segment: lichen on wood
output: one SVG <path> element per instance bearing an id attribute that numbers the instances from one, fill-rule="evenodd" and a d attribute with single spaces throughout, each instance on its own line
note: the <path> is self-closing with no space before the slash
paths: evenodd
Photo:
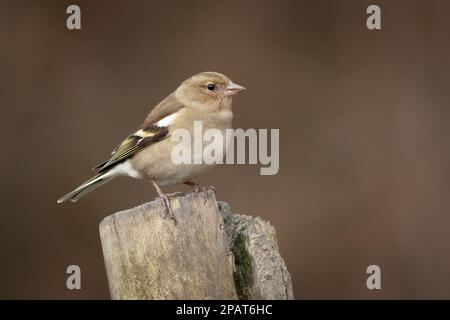
<path id="1" fill-rule="evenodd" d="M 225 229 L 230 240 L 231 249 L 235 257 L 235 272 L 234 276 L 236 289 L 239 299 L 257 300 L 260 299 L 293 299 L 293 291 L 291 277 L 280 254 L 276 238 L 275 228 L 268 222 L 264 221 L 259 217 L 255 217 L 237 214 L 232 213 L 231 208 L 226 202 L 218 202 L 219 207 L 225 223 Z"/>

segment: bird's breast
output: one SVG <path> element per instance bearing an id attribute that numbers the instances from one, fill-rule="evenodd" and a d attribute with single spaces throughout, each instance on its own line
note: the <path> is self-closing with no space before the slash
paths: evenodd
<path id="1" fill-rule="evenodd" d="M 194 135 L 200 133 L 184 128 L 179 128 L 185 130 L 184 133 L 189 135 L 180 135 L 176 136 L 176 131 L 171 131 L 171 135 L 165 139 L 150 146 L 144 149 L 137 154 L 130 160 L 134 168 L 143 178 L 150 179 L 155 179 L 162 185 L 172 185 L 186 182 L 212 168 L 222 159 L 225 154 L 227 148 L 226 131 L 225 127 L 219 128 L 207 127 L 202 130 L 200 137 Z M 212 154 L 213 159 L 209 158 Z M 215 129 L 211 131 L 207 130 Z"/>

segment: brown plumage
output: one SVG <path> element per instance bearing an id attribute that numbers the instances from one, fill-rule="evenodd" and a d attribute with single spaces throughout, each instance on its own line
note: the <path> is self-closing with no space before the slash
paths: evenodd
<path id="1" fill-rule="evenodd" d="M 73 191 L 59 199 L 58 203 L 70 200 L 74 202 L 99 186 L 118 176 L 128 176 L 152 181 L 159 194 L 164 200 L 171 216 L 172 212 L 167 197 L 160 189 L 159 185 L 172 185 L 182 183 L 193 184 L 189 181 L 197 175 L 213 167 L 215 164 L 175 164 L 171 158 L 171 150 L 177 143 L 168 138 L 175 129 L 184 129 L 193 134 L 194 121 L 202 121 L 203 130 L 212 128 L 217 129 L 225 135 L 225 130 L 231 127 L 232 115 L 232 97 L 246 88 L 233 83 L 227 76 L 213 72 L 204 72 L 195 75 L 185 81 L 171 94 L 152 109 L 138 130 L 126 138 L 112 153 L 111 158 L 94 168 L 100 173 Z M 224 143 L 224 155 L 227 147 Z"/>

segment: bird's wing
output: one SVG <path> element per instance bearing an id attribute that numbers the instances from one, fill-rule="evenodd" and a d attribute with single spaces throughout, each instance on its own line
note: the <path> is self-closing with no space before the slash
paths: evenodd
<path id="1" fill-rule="evenodd" d="M 155 107 L 146 118 L 143 125 L 135 132 L 126 138 L 112 153 L 112 157 L 108 160 L 100 164 L 92 169 L 97 170 L 101 173 L 108 170 L 114 166 L 132 157 L 141 150 L 150 145 L 167 138 L 169 134 L 169 130 L 170 120 L 172 116 L 184 107 L 172 94 Z"/>
<path id="2" fill-rule="evenodd" d="M 95 167 L 94 170 L 98 170 L 100 173 L 107 171 L 114 166 L 128 159 L 133 157 L 136 153 L 148 146 L 164 139 L 167 138 L 169 130 L 165 127 L 152 126 L 147 128 L 142 128 L 137 131 L 129 136 L 112 152 L 112 156 L 109 160 L 102 163 Z"/>

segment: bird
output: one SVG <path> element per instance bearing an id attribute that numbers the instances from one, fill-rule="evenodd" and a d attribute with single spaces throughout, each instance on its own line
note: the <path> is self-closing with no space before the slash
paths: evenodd
<path id="1" fill-rule="evenodd" d="M 233 116 L 232 107 L 232 100 L 235 95 L 246 90 L 246 88 L 233 82 L 225 75 L 209 71 L 196 74 L 181 83 L 178 88 L 155 106 L 149 113 L 141 125 L 118 145 L 111 154 L 111 157 L 93 168 L 98 173 L 72 191 L 57 200 L 57 204 L 68 201 L 75 202 L 95 189 L 117 177 L 122 176 L 151 181 L 158 194 L 164 201 L 166 212 L 176 223 L 176 219 L 171 208 L 169 198 L 162 190 L 160 186 L 169 186 L 183 184 L 193 187 L 196 192 L 204 188 L 191 180 L 215 166 L 215 163 L 174 163 L 171 158 L 172 149 L 178 143 L 169 137 L 178 129 L 184 129 L 192 134 L 194 130 L 194 122 L 201 121 L 203 129 L 218 129 L 225 137 L 227 129 L 231 129 Z M 227 147 L 224 143 L 224 155 Z"/>

